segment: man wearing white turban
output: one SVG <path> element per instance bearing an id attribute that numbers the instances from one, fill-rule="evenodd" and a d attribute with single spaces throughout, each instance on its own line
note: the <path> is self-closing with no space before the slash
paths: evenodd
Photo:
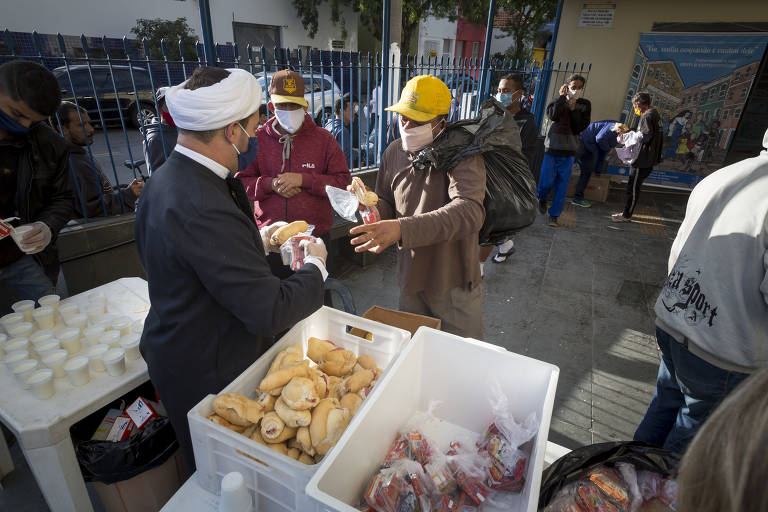
<path id="1" fill-rule="evenodd" d="M 135 222 L 135 235 L 139 255 L 148 279 L 151 304 L 140 345 L 153 384 L 165 406 L 190 469 L 195 467 L 186 413 L 208 394 L 217 394 L 268 349 L 276 336 L 319 308 L 323 301 L 326 251 L 322 242 L 306 245 L 306 266 L 283 281 L 272 274 L 265 254 L 278 249 L 268 243 L 274 224 L 258 229 L 244 187 L 233 173 L 248 166 L 256 154 L 255 132 L 262 90 L 254 77 L 244 70 L 201 67 L 186 81 L 166 92 L 167 106 L 180 131 L 176 148 L 144 187 Z"/>
<path id="2" fill-rule="evenodd" d="M 685 216 L 672 246 L 669 261 L 669 274 L 655 306 L 657 342 L 661 351 L 656 392 L 633 438 L 682 453 L 715 406 L 744 379 L 761 368 L 768 366 L 768 150 L 755 157 L 743 160 L 712 173 L 696 186 L 689 197 Z M 768 129 L 762 142 L 768 149 Z"/>

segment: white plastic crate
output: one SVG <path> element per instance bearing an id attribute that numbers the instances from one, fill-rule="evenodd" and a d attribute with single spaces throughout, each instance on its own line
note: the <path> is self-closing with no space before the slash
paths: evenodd
<path id="1" fill-rule="evenodd" d="M 322 463 L 311 466 L 305 465 L 206 419 L 213 410 L 211 405 L 216 395 L 209 395 L 188 413 L 199 484 L 212 493 L 219 494 L 222 477 L 233 470 L 242 473 L 254 498 L 255 510 L 267 512 L 307 511 L 313 506 L 305 494 L 306 484 Z M 221 392 L 238 392 L 252 398 L 257 387 L 277 354 L 290 345 L 301 344 L 306 354 L 307 342 L 310 337 L 331 340 L 336 344 L 359 355 L 370 354 L 381 368 L 386 368 L 399 353 L 404 343 L 410 339 L 409 332 L 323 306 L 322 308 L 295 326 L 262 356 Z M 347 333 L 347 326 L 360 328 L 373 334 L 371 341 Z"/>
<path id="2" fill-rule="evenodd" d="M 432 413 L 441 420 L 437 429 L 425 432 L 437 437 L 436 441 L 443 445 L 456 435 L 468 434 L 474 437 L 482 433 L 493 419 L 490 401 L 492 382 L 498 382 L 509 399 L 509 403 L 516 420 L 522 422 L 531 412 L 535 412 L 540 422 L 529 464 L 525 486 L 514 506 L 504 512 L 536 512 L 540 483 L 559 370 L 556 366 L 507 351 L 501 347 L 452 335 L 422 326 L 360 409 L 333 452 L 329 454 L 306 488 L 307 495 L 315 501 L 314 511 L 354 512 L 370 481 L 381 465 L 397 433 L 418 412 L 425 412 L 433 400 L 440 402 Z M 482 508 L 486 512 L 496 512 L 487 504 Z"/>

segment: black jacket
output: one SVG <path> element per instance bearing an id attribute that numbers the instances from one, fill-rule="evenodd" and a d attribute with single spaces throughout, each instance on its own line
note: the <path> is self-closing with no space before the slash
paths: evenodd
<path id="1" fill-rule="evenodd" d="M 144 187 L 136 214 L 135 235 L 139 255 L 148 278 L 151 307 L 146 319 L 140 345 L 152 381 L 167 410 L 188 462 L 192 465 L 192 451 L 186 413 L 207 395 L 218 393 L 272 346 L 275 336 L 318 309 L 323 304 L 324 286 L 320 269 L 309 264 L 283 281 L 271 274 L 258 229 L 240 180 L 231 180 L 245 199 L 244 208 L 238 208 L 226 181 L 193 160 L 174 151 L 158 173 Z"/>
<path id="2" fill-rule="evenodd" d="M 554 156 L 574 156 L 579 149 L 579 134 L 591 123 L 591 101 L 581 98 L 577 99 L 573 111 L 569 107 L 567 97 L 561 95 L 555 100 L 547 105 L 546 111 L 548 119 L 552 122 L 545 139 L 545 152 Z"/>
<path id="3" fill-rule="evenodd" d="M 146 139 L 144 142 L 144 158 L 149 174 L 156 172 L 173 150 L 177 142 L 178 132 L 177 128 L 165 123 L 161 123 L 159 118 L 153 118 L 151 124 L 145 125 L 146 135 Z"/>
<path id="4" fill-rule="evenodd" d="M 75 216 L 84 218 L 83 209 L 83 204 L 88 218 L 116 215 L 133 212 L 137 198 L 130 188 L 125 185 L 120 186 L 117 191 L 102 172 L 99 166 L 92 161 L 86 149 L 83 147 L 70 144 L 70 161 L 72 173 L 76 180 L 76 190 L 80 197 L 76 197 L 74 203 Z M 122 204 L 120 197 L 122 193 Z"/>
<path id="5" fill-rule="evenodd" d="M 663 140 L 663 130 L 661 118 L 658 112 L 655 108 L 649 108 L 641 117 L 638 125 L 638 129 L 643 135 L 643 139 L 640 151 L 636 160 L 631 166 L 638 168 L 650 168 L 657 164 L 661 161 L 661 156 Z"/>
<path id="6" fill-rule="evenodd" d="M 56 244 L 58 233 L 72 217 L 74 195 L 68 165 L 68 146 L 65 140 L 46 124 L 40 123 L 25 136 L 7 140 L 0 140 L 0 152 L 6 148 L 15 151 L 20 151 L 17 170 L 16 206 L 21 225 L 38 221 L 44 222 L 52 231 L 52 241 L 44 250 L 34 256 L 53 281 L 59 270 L 59 262 Z"/>
<path id="7" fill-rule="evenodd" d="M 534 115 L 526 109 L 522 109 L 513 115 L 520 131 L 520 135 L 522 146 L 522 151 L 528 162 L 529 168 L 532 168 L 535 160 L 536 152 L 536 142 L 538 135 L 538 128 L 536 124 Z"/>

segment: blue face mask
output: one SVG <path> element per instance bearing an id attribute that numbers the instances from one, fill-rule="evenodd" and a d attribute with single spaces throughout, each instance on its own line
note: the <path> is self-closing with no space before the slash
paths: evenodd
<path id="1" fill-rule="evenodd" d="M 27 127 L 21 124 L 7 114 L 0 108 L 0 130 L 3 130 L 13 135 L 24 135 L 28 133 L 34 126 Z"/>
<path id="2" fill-rule="evenodd" d="M 241 153 L 233 143 L 232 145 L 238 155 L 238 170 L 244 170 L 251 165 L 256 158 L 257 154 L 258 145 L 256 137 L 249 137 L 247 138 L 249 139 L 247 150 Z M 250 134 L 238 123 L 238 125 L 247 136 Z"/>
<path id="3" fill-rule="evenodd" d="M 497 93 L 496 99 L 505 107 L 512 105 L 515 101 L 514 97 L 516 96 L 517 91 L 510 93 Z"/>

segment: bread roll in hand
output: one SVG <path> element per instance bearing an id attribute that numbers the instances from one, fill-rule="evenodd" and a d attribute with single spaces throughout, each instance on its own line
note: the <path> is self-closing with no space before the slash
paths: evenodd
<path id="1" fill-rule="evenodd" d="M 279 228 L 271 235 L 270 240 L 272 245 L 279 246 L 286 242 L 289 239 L 294 236 L 307 231 L 309 227 L 307 222 L 303 221 L 294 221 L 287 225 Z"/>

